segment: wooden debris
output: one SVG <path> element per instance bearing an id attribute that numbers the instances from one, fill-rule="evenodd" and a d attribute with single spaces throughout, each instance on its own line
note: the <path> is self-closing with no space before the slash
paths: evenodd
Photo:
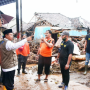
<path id="1" fill-rule="evenodd" d="M 86 60 L 85 56 L 87 55 L 73 55 L 72 58 L 72 60 Z"/>
<path id="2" fill-rule="evenodd" d="M 38 62 L 36 59 L 36 54 L 35 54 L 31 52 L 30 53 L 30 57 L 28 57 L 27 62 L 27 64 L 37 64 Z"/>
<path id="3" fill-rule="evenodd" d="M 56 53 L 51 56 L 53 57 L 57 57 L 58 53 Z"/>
<path id="4" fill-rule="evenodd" d="M 54 47 L 52 53 L 52 55 L 58 53 L 58 48 L 56 47 Z"/>
<path id="5" fill-rule="evenodd" d="M 62 38 L 60 36 L 55 45 L 55 46 L 59 48 L 62 41 Z"/>
<path id="6" fill-rule="evenodd" d="M 27 64 L 38 64 L 38 61 L 34 60 L 27 60 Z"/>
<path id="7" fill-rule="evenodd" d="M 83 62 L 78 62 L 78 70 L 80 70 L 85 67 L 85 61 L 81 61 Z M 88 68 L 90 68 L 90 63 L 89 61 Z"/>

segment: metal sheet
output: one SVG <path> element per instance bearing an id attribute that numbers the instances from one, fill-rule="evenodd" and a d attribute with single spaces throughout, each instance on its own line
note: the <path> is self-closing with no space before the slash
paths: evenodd
<path id="1" fill-rule="evenodd" d="M 43 38 L 41 37 L 45 37 L 45 34 L 44 33 L 48 30 L 50 30 L 50 27 L 36 27 L 35 30 L 34 36 L 34 40 L 37 40 Z"/>
<path id="2" fill-rule="evenodd" d="M 69 33 L 70 36 L 83 36 L 87 35 L 87 30 L 70 30 Z"/>

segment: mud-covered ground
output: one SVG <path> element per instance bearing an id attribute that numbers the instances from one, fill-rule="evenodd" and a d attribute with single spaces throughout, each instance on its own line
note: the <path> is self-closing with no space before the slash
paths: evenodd
<path id="1" fill-rule="evenodd" d="M 77 64 L 77 62 L 75 63 L 73 63 L 70 68 L 70 78 L 71 76 L 70 80 L 74 80 L 74 81 L 83 85 L 87 85 L 85 86 L 90 87 L 90 69 L 88 69 L 88 71 L 87 75 L 83 75 L 84 71 L 84 68 L 81 70 L 79 72 L 77 66 L 73 66 L 73 64 Z M 52 65 L 50 68 L 50 75 L 54 75 L 58 76 L 61 75 L 60 67 L 59 64 L 58 65 L 54 66 L 56 65 Z M 32 65 L 27 65 L 27 69 L 29 73 L 37 75 L 37 71 L 38 65 L 37 65 L 30 67 Z M 41 75 L 46 75 L 44 73 L 44 69 L 43 71 L 43 74 Z M 75 67 L 74 69 L 72 68 Z"/>
<path id="2" fill-rule="evenodd" d="M 37 70 L 38 66 L 35 64 L 33 65 L 27 65 L 27 68 L 26 69 L 28 73 L 27 75 L 21 74 L 20 77 L 15 76 L 15 90 L 19 90 L 18 88 L 19 88 L 23 87 L 22 88 L 21 90 L 56 90 L 54 89 L 60 90 L 60 88 L 58 88 L 58 85 L 61 83 L 62 79 L 60 78 L 62 78 L 59 68 L 60 70 L 60 66 L 58 64 L 57 67 L 57 71 L 56 69 L 54 70 L 58 72 L 56 72 L 52 71 L 53 68 L 53 71 L 55 67 L 52 66 L 50 69 L 50 74 L 48 79 L 49 79 L 47 83 L 45 83 L 43 79 L 44 79 L 45 75 L 43 70 L 43 73 L 41 77 L 42 80 L 38 83 L 37 84 L 35 80 L 37 79 Z M 87 75 L 83 75 L 84 70 L 79 71 L 78 72 L 76 67 L 74 70 L 74 72 L 71 65 L 70 75 L 71 78 L 70 79 L 69 90 L 90 90 L 90 72 L 89 70 Z M 77 63 L 74 63 L 72 65 L 74 64 L 74 65 L 76 64 L 77 66 Z M 25 88 L 27 89 L 24 89 Z"/>
<path id="3" fill-rule="evenodd" d="M 28 73 L 29 74 L 22 74 L 22 71 L 21 74 L 18 78 L 17 74 L 17 70 L 16 72 L 15 79 L 14 89 L 17 90 L 56 90 L 54 89 L 59 90 L 63 90 L 59 88 L 58 89 L 58 84 L 59 86 L 62 80 L 62 77 L 60 72 L 59 71 L 57 72 L 50 73 L 49 77 L 48 78 L 48 82 L 44 82 L 44 79 L 45 75 L 43 74 L 42 73 L 41 80 L 42 81 L 38 82 L 34 81 L 37 79 L 37 65 L 33 64 L 35 65 L 27 65 L 26 69 Z M 83 75 L 83 71 L 78 71 L 80 72 L 71 72 L 70 75 L 71 79 L 70 77 L 69 90 L 90 90 L 90 70 L 87 75 Z M 0 89 L 1 90 L 4 90 L 2 89 L 1 88 L 3 87 L 0 87 Z"/>

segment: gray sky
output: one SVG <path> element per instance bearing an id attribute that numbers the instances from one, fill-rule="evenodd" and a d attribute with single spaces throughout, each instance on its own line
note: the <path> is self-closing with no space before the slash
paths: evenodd
<path id="1" fill-rule="evenodd" d="M 23 10 L 22 12 L 23 20 L 24 21 L 28 23 L 34 15 L 35 12 L 46 13 L 60 13 L 68 17 L 78 17 L 80 16 L 85 19 L 89 21 L 90 23 L 90 0 L 22 0 Z M 16 4 L 14 3 L 6 5 L 3 6 L 0 6 L 0 10 L 4 13 L 8 15 L 10 15 L 16 17 Z"/>

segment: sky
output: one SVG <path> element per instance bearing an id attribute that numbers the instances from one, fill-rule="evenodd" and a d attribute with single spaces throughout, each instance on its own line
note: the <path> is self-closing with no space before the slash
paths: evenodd
<path id="1" fill-rule="evenodd" d="M 22 0 L 22 20 L 27 23 L 30 22 L 31 18 L 33 17 L 35 12 L 42 13 L 60 13 L 68 17 L 72 18 L 76 17 L 80 17 L 80 16 L 90 22 L 90 0 Z M 16 17 L 16 3 L 10 3 L 12 4 L 4 5 L 5 6 L 0 6 L 0 10 L 4 13 L 11 16 Z M 19 8 L 20 6 L 20 0 L 19 2 Z"/>

